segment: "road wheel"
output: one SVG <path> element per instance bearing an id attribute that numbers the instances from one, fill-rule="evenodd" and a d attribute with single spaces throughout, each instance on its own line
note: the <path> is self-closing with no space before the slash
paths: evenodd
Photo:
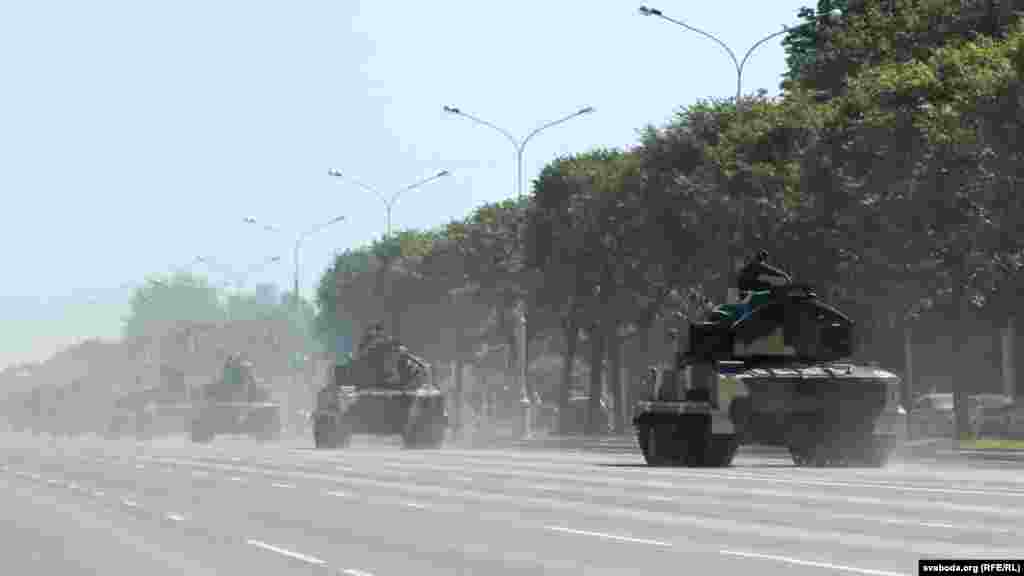
<path id="1" fill-rule="evenodd" d="M 738 439 L 733 435 L 713 435 L 705 451 L 702 465 L 706 467 L 726 467 L 730 466 L 738 448 Z"/>
<path id="2" fill-rule="evenodd" d="M 345 426 L 336 418 L 325 415 L 317 415 L 314 420 L 313 430 L 315 447 L 321 449 L 334 449 L 348 446 L 351 435 Z"/>
<path id="3" fill-rule="evenodd" d="M 648 422 L 640 425 L 637 429 L 639 443 L 645 460 L 648 465 L 654 467 L 671 466 L 675 459 L 670 455 L 673 445 L 670 434 L 671 430 L 667 425 Z"/>
<path id="4" fill-rule="evenodd" d="M 438 449 L 444 444 L 445 424 L 443 417 L 443 413 L 439 414 L 424 407 L 419 410 L 412 411 L 415 418 L 403 433 L 403 447 L 412 449 L 417 448 Z"/>

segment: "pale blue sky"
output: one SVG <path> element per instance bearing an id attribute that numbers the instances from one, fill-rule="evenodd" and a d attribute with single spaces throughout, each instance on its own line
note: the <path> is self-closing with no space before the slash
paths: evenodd
<path id="1" fill-rule="evenodd" d="M 124 286 L 206 255 L 241 269 L 275 254 L 284 258 L 248 280 L 291 286 L 293 235 L 277 236 L 241 222 L 246 215 L 289 230 L 305 229 L 341 214 L 349 219 L 306 241 L 301 258 L 301 288 L 308 297 L 334 251 L 363 244 L 384 232 L 384 205 L 371 194 L 326 175 L 333 166 L 387 193 L 447 168 L 454 175 L 403 195 L 393 211 L 394 228 L 431 227 L 467 213 L 475 206 L 513 195 L 515 151 L 498 133 L 441 112 L 442 105 L 454 105 L 523 136 L 535 127 L 589 105 L 597 112 L 543 132 L 526 147 L 525 172 L 529 180 L 552 158 L 598 146 L 624 146 L 636 142 L 636 130 L 650 122 L 661 124 L 680 106 L 705 97 L 732 97 L 736 73 L 727 55 L 713 41 L 662 20 L 636 14 L 639 2 L 622 0 L 378 2 L 183 0 L 173 2 L 34 0 L 4 3 L 0 16 L 0 189 L 5 215 L 0 241 L 6 274 L 0 289 L 0 367 L 22 360 L 40 360 L 83 337 L 117 337 L 129 292 Z M 719 37 L 741 55 L 758 39 L 796 21 L 796 10 L 814 0 L 777 0 L 728 4 L 663 1 L 650 5 Z M 777 94 L 784 55 L 778 38 L 757 49 L 744 71 L 744 93 L 762 88 Z"/>

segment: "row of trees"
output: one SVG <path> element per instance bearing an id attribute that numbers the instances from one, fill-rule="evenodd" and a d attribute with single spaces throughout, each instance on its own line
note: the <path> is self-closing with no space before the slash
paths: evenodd
<path id="1" fill-rule="evenodd" d="M 182 373 L 193 386 L 217 377 L 228 354 L 240 354 L 255 362 L 256 374 L 274 389 L 276 399 L 308 409 L 309 389 L 290 385 L 298 375 L 300 381 L 317 384 L 315 360 L 322 356 L 323 346 L 313 330 L 315 314 L 312 304 L 302 300 L 297 305 L 292 294 L 280 294 L 272 285 L 258 285 L 250 291 L 224 289 L 210 283 L 206 276 L 181 273 L 150 278 L 134 290 L 119 341 L 90 340 L 61 351 L 46 361 L 0 374 L 6 399 L 4 414 L 10 422 L 37 429 L 78 433 L 104 431 L 113 412 L 116 399 L 124 393 L 168 384 L 160 379 L 165 369 Z"/>
<path id="2" fill-rule="evenodd" d="M 531 347 L 561 350 L 570 362 L 585 341 L 591 366 L 607 366 L 614 392 L 623 359 L 639 372 L 652 358 L 651 327 L 676 313 L 691 316 L 724 297 L 738 260 L 763 247 L 796 276 L 816 284 L 826 297 L 861 321 L 862 356 L 899 368 L 903 327 L 920 326 L 919 335 L 949 335 L 954 355 L 997 327 L 1012 326 L 1024 262 L 1022 199 L 1015 186 L 1024 174 L 1020 150 L 1024 33 L 1008 3 L 917 0 L 854 3 L 821 1 L 817 10 L 804 9 L 786 41 L 788 69 L 780 97 L 748 96 L 740 101 L 710 100 L 683 107 L 667 125 L 644 127 L 637 145 L 624 149 L 594 149 L 550 162 L 533 182 L 529 199 L 484 205 L 466 218 L 431 231 L 406 231 L 337 257 L 320 282 L 317 324 L 321 335 L 389 318 L 398 336 L 438 361 L 471 362 L 480 343 L 512 344 L 516 302 L 525 301 Z M 970 374 L 990 374 L 981 355 L 949 365 L 957 382 L 979 381 Z M 965 386 L 954 386 L 960 430 L 966 430 Z M 596 403 L 601 369 L 591 371 L 592 398 Z M 823 18 L 836 7 L 844 12 L 839 22 Z M 559 403 L 567 406 L 565 384 Z"/>

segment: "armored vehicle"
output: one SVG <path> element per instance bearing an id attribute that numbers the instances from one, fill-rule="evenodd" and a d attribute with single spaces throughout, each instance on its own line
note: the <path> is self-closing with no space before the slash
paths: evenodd
<path id="1" fill-rule="evenodd" d="M 217 434 L 242 434 L 261 440 L 272 440 L 278 438 L 281 432 L 281 405 L 272 401 L 269 391 L 256 382 L 251 363 L 232 356 L 227 359 L 222 376 L 200 388 L 193 398 L 194 415 L 190 423 L 190 435 L 193 442 L 202 443 L 212 441 Z"/>
<path id="2" fill-rule="evenodd" d="M 161 364 L 159 374 L 160 381 L 158 385 L 145 388 L 137 388 L 122 394 L 115 400 L 104 436 L 113 439 L 129 436 L 144 440 L 156 437 L 183 434 L 186 430 L 191 410 L 183 372 L 171 366 Z"/>
<path id="3" fill-rule="evenodd" d="M 906 412 L 900 404 L 900 379 L 889 371 L 843 361 L 853 356 L 853 321 L 839 310 L 823 302 L 809 285 L 791 283 L 787 278 L 775 285 L 740 286 L 747 294 L 745 301 L 716 307 L 705 320 L 689 324 L 688 347 L 677 353 L 674 367 L 660 374 L 650 399 L 637 404 L 633 421 L 641 451 L 649 465 L 729 466 L 740 444 L 786 446 L 797 465 L 841 465 L 884 466 L 892 449 L 906 438 Z"/>
<path id="4" fill-rule="evenodd" d="M 330 382 L 318 392 L 313 417 L 314 445 L 318 448 L 338 448 L 348 446 L 352 435 L 400 436 L 406 448 L 439 448 L 443 443 L 448 420 L 444 396 L 436 382 L 436 374 L 428 363 L 409 352 L 406 347 L 384 336 L 378 325 L 367 334 L 356 357 L 346 364 L 336 365 Z"/>

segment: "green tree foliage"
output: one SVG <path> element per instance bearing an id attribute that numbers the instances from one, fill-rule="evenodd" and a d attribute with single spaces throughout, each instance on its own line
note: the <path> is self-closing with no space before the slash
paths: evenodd
<path id="1" fill-rule="evenodd" d="M 1024 172 L 1019 151 L 1024 38 L 1006 3 L 915 0 L 852 2 L 823 0 L 798 14 L 801 22 L 785 39 L 788 71 L 782 96 L 750 98 L 740 110 L 730 101 L 702 101 L 683 107 L 667 125 L 642 129 L 637 146 L 628 150 L 596 149 L 552 160 L 539 174 L 526 201 L 489 204 L 435 232 L 414 234 L 346 256 L 349 263 L 330 270 L 324 286 L 345 286 L 330 309 L 321 301 L 321 313 L 333 317 L 376 316 L 400 300 L 411 324 L 429 328 L 414 336 L 426 346 L 439 327 L 461 333 L 460 355 L 474 339 L 511 343 L 513 307 L 520 299 L 527 301 L 531 342 L 555 341 L 571 357 L 579 330 L 588 339 L 592 368 L 611 365 L 623 335 L 641 333 L 675 312 L 699 314 L 734 282 L 734 261 L 764 247 L 794 275 L 818 285 L 826 297 L 862 321 L 865 357 L 899 365 L 896 326 L 915 322 L 954 337 L 955 349 L 969 333 L 959 327 L 980 318 L 995 327 L 1014 311 L 1024 255 L 1019 229 L 1024 211 L 1016 186 Z M 822 18 L 835 8 L 843 13 L 841 20 Z M 438 358 L 452 353 L 435 347 Z"/>
<path id="2" fill-rule="evenodd" d="M 135 289 L 130 302 L 130 312 L 124 323 L 122 333 L 124 338 L 129 339 L 167 330 L 180 323 L 199 323 L 220 322 L 224 316 L 219 293 L 205 278 L 185 273 L 180 273 L 166 278 L 151 278 L 143 285 Z"/>

